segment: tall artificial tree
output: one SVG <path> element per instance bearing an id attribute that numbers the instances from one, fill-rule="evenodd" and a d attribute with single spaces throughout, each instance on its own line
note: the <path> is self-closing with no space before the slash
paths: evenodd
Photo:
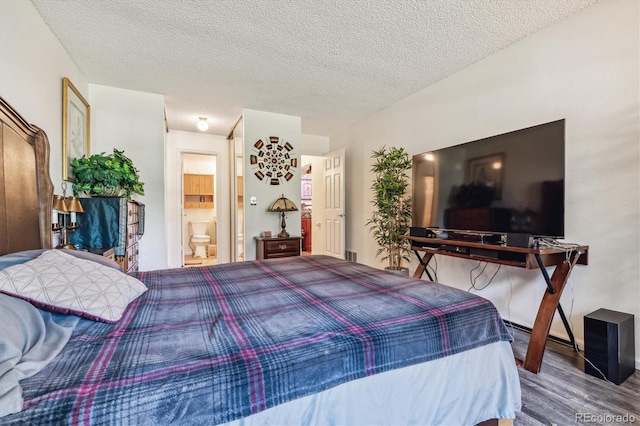
<path id="1" fill-rule="evenodd" d="M 407 172 L 411 169 L 412 162 L 407 152 L 402 148 L 393 147 L 387 148 L 383 146 L 381 149 L 372 152 L 371 158 L 375 161 L 371 168 L 375 178 L 371 186 L 374 197 L 373 203 L 374 209 L 371 218 L 366 222 L 379 247 L 375 257 L 382 256 L 381 261 L 388 261 L 388 270 L 403 270 L 403 260 L 409 260 L 409 241 L 402 237 L 407 234 L 411 221 L 411 197 L 407 194 L 409 185 L 409 177 Z"/>

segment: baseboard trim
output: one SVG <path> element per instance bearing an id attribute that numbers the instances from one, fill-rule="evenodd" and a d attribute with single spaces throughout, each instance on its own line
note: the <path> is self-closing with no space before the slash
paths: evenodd
<path id="1" fill-rule="evenodd" d="M 508 327 L 512 327 L 521 331 L 531 334 L 532 330 L 531 328 L 506 320 L 502 320 Z M 549 335 L 547 339 L 567 346 L 572 347 L 571 342 L 567 339 L 562 338 L 551 335 Z M 636 356 L 635 361 L 635 369 L 640 371 L 640 356 Z M 584 341 L 576 339 L 576 343 L 578 347 L 584 349 Z"/>
<path id="2" fill-rule="evenodd" d="M 530 334 L 532 333 L 532 329 L 528 327 L 506 320 L 502 320 L 508 327 L 512 327 L 519 330 L 526 332 Z M 569 347 L 573 347 L 570 340 L 558 337 L 552 335 L 548 335 L 548 339 L 561 344 L 565 345 Z"/>

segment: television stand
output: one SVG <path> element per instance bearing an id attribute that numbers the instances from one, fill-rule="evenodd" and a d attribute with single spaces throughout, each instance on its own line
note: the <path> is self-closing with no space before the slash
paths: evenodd
<path id="1" fill-rule="evenodd" d="M 411 249 L 415 254 L 420 262 L 413 275 L 414 278 L 421 278 L 425 271 L 432 282 L 433 280 L 427 269 L 428 263 L 435 254 L 477 260 L 497 264 L 528 269 L 539 269 L 544 277 L 547 287 L 540 303 L 523 364 L 524 368 L 536 374 L 540 371 L 547 339 L 555 312 L 558 311 L 573 347 L 575 347 L 575 339 L 560 303 L 560 298 L 573 268 L 576 264 L 588 265 L 588 246 L 577 245 L 563 248 L 525 248 L 475 242 L 410 236 L 405 236 L 411 242 Z M 556 267 L 549 278 L 547 267 Z"/>

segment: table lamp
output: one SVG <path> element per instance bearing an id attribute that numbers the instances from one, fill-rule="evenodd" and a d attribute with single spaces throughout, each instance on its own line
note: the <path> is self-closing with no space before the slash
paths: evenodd
<path id="1" fill-rule="evenodd" d="M 297 206 L 290 200 L 286 198 L 283 193 L 283 195 L 271 204 L 268 209 L 269 212 L 276 212 L 282 214 L 281 221 L 281 231 L 278 235 L 278 237 L 283 238 L 288 238 L 289 234 L 286 230 L 285 213 L 291 211 L 298 211 Z"/>
<path id="2" fill-rule="evenodd" d="M 74 249 L 76 248 L 68 242 L 68 232 L 72 232 L 79 227 L 76 221 L 76 214 L 84 212 L 82 205 L 77 197 L 67 197 L 66 194 L 67 185 L 64 181 L 62 184 L 63 192 L 63 196 L 54 195 L 53 198 L 52 231 L 60 233 L 60 244 L 55 248 Z"/>

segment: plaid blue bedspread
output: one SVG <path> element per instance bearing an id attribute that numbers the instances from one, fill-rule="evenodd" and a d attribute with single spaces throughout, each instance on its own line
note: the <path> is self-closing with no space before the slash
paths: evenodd
<path id="1" fill-rule="evenodd" d="M 219 424 L 249 415 L 276 405 L 362 377 L 450 355 L 511 337 L 491 302 L 461 290 L 387 273 L 370 267 L 323 256 L 312 256 L 138 273 L 138 277 L 147 284 L 150 290 L 131 304 L 117 325 L 82 320 L 62 353 L 40 373 L 22 382 L 25 410 L 1 419 L 2 424 L 177 424 Z"/>

